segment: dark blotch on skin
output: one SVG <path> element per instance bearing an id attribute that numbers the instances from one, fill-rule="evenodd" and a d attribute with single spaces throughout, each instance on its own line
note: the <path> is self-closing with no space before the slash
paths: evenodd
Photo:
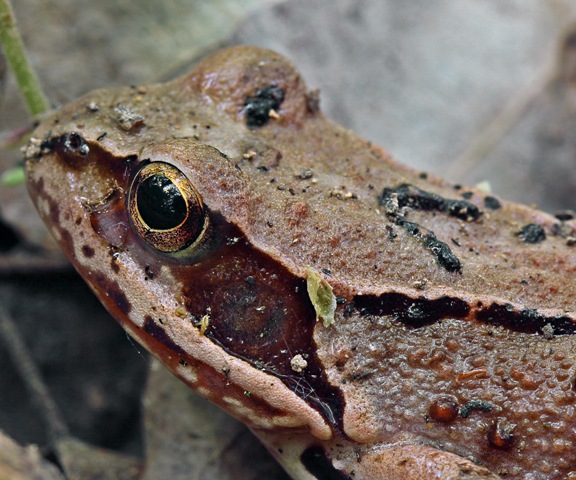
<path id="1" fill-rule="evenodd" d="M 488 196 L 484 198 L 485 207 L 491 210 L 496 210 L 500 208 L 501 208 L 501 202 L 496 198 L 492 196 Z"/>
<path id="2" fill-rule="evenodd" d="M 424 246 L 434 254 L 439 265 L 450 272 L 459 272 L 463 269 L 460 261 L 453 253 L 447 244 L 439 240 L 433 235 L 430 234 L 425 236 L 423 240 Z"/>
<path id="3" fill-rule="evenodd" d="M 467 418 L 472 410 L 479 410 L 485 412 L 489 412 L 493 410 L 493 406 L 490 402 L 479 400 L 470 400 L 460 411 L 460 416 L 463 418 Z"/>
<path id="4" fill-rule="evenodd" d="M 152 279 L 154 278 L 155 274 L 154 272 L 149 265 L 146 265 L 145 269 L 145 273 L 147 278 Z"/>
<path id="5" fill-rule="evenodd" d="M 547 317 L 532 309 L 517 310 L 511 305 L 505 305 L 493 304 L 476 312 L 476 320 L 486 323 L 503 326 L 514 331 L 530 334 L 543 334 L 543 328 L 548 324 L 553 328 L 552 335 L 572 335 L 576 334 L 576 324 L 567 316 L 557 316 Z"/>
<path id="6" fill-rule="evenodd" d="M 61 228 L 59 229 L 61 236 L 60 243 L 61 247 L 68 255 L 72 255 L 75 247 L 73 238 L 71 233 L 67 230 Z"/>
<path id="7" fill-rule="evenodd" d="M 469 304 L 461 299 L 446 296 L 435 299 L 429 299 L 422 297 L 414 297 L 398 293 L 386 293 L 378 296 L 368 295 L 357 296 L 344 307 L 343 316 L 348 317 L 357 310 L 362 315 L 391 316 L 407 325 L 417 328 L 428 325 L 446 318 L 461 319 L 467 318 L 471 314 Z M 475 310 L 472 314 L 477 321 L 484 323 L 503 327 L 519 333 L 544 335 L 544 331 L 552 329 L 552 336 L 576 334 L 576 324 L 567 316 L 545 316 L 532 309 L 526 309 L 520 310 L 509 304 L 493 304 L 485 306 L 479 301 Z"/>
<path id="8" fill-rule="evenodd" d="M 51 197 L 46 197 L 49 204 L 49 217 L 54 225 L 60 225 L 60 207 L 56 201 Z M 39 187 L 44 188 L 40 186 L 43 183 L 41 180 Z M 69 245 L 73 246 L 73 242 Z M 60 229 L 63 231 L 68 231 Z"/>
<path id="9" fill-rule="evenodd" d="M 439 240 L 433 232 L 416 223 L 407 221 L 405 217 L 406 213 L 402 209 L 406 207 L 427 211 L 436 210 L 446 213 L 450 216 L 469 221 L 477 219 L 482 214 L 476 206 L 469 202 L 461 200 L 448 200 L 436 194 L 430 193 L 408 184 L 403 184 L 396 188 L 384 188 L 377 200 L 379 205 L 384 206 L 389 219 L 415 237 L 422 241 L 423 246 L 431 252 L 440 266 L 450 272 L 462 272 L 462 264 L 446 243 Z"/>
<path id="10" fill-rule="evenodd" d="M 83 245 L 85 246 L 82 246 L 82 252 L 84 256 L 88 258 L 92 258 L 94 256 L 95 252 L 93 248 L 87 245 Z"/>
<path id="11" fill-rule="evenodd" d="M 64 156 L 86 158 L 90 152 L 90 148 L 82 136 L 76 132 L 69 132 L 58 137 L 54 137 L 44 141 L 41 145 L 41 150 L 44 152 L 52 152 L 54 151 Z"/>
<path id="12" fill-rule="evenodd" d="M 318 480 L 351 480 L 351 477 L 339 470 L 335 468 L 325 452 L 320 446 L 313 446 L 308 448 L 302 453 L 300 458 L 307 471 Z"/>
<path id="13" fill-rule="evenodd" d="M 105 299 L 102 296 L 101 298 L 108 310 L 116 317 L 116 312 L 113 310 L 119 310 L 124 315 L 128 315 L 130 312 L 132 307 L 130 302 L 116 281 L 111 281 L 103 273 L 98 273 L 94 275 L 94 282 L 98 287 L 98 291 L 107 293 Z"/>
<path id="14" fill-rule="evenodd" d="M 131 310 L 131 305 L 126 295 L 122 292 L 120 288 L 115 281 L 106 292 L 114 301 L 116 305 L 123 313 L 127 315 Z"/>
<path id="15" fill-rule="evenodd" d="M 573 220 L 576 216 L 576 212 L 569 210 L 562 210 L 564 211 L 559 211 L 554 214 L 555 217 L 562 222 L 567 221 Z"/>
<path id="16" fill-rule="evenodd" d="M 546 239 L 546 235 L 544 229 L 540 225 L 534 224 L 528 224 L 523 227 L 520 231 L 515 233 L 522 241 L 526 243 L 533 244 L 540 243 Z"/>
<path id="17" fill-rule="evenodd" d="M 399 207 L 408 207 L 419 210 L 444 212 L 451 216 L 464 220 L 469 221 L 475 220 L 480 217 L 482 213 L 477 206 L 467 201 L 446 199 L 438 194 L 428 192 L 409 184 L 403 184 L 395 188 L 384 188 L 377 200 L 380 205 L 385 205 L 387 201 L 395 195 L 397 199 Z"/>
<path id="18" fill-rule="evenodd" d="M 450 248 L 446 243 L 439 240 L 437 238 L 434 234 L 415 223 L 400 219 L 396 223 L 413 236 L 420 239 L 426 249 L 430 250 L 435 257 L 438 264 L 443 268 L 450 272 L 461 272 L 462 268 L 460 260 L 455 256 Z"/>
<path id="19" fill-rule="evenodd" d="M 179 346 L 174 343 L 172 339 L 168 336 L 163 328 L 156 323 L 152 317 L 148 316 L 145 318 L 145 322 L 143 326 L 143 330 L 149 335 L 161 343 L 165 346 L 177 356 L 186 356 L 185 351 Z"/>
<path id="20" fill-rule="evenodd" d="M 353 303 L 349 304 L 352 311 L 356 309 L 363 315 L 374 315 L 378 316 L 389 315 L 413 327 L 421 327 L 445 318 L 465 318 L 469 313 L 469 306 L 466 302 L 459 299 L 445 296 L 434 300 L 422 298 L 415 298 L 397 293 L 388 293 L 378 296 L 364 295 L 355 297 Z"/>
<path id="21" fill-rule="evenodd" d="M 120 269 L 119 265 L 116 262 L 116 257 L 113 255 L 111 258 L 111 267 L 114 272 L 114 273 L 118 273 Z"/>
<path id="22" fill-rule="evenodd" d="M 246 118 L 247 126 L 250 128 L 255 128 L 263 126 L 269 122 L 270 116 L 269 114 L 270 110 L 278 110 L 284 99 L 284 93 L 282 89 L 273 85 L 271 85 L 258 90 L 254 96 L 246 98 L 244 106 L 244 111 Z"/>

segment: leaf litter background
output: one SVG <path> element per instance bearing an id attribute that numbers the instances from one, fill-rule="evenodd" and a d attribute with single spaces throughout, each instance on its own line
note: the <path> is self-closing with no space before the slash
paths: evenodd
<path id="1" fill-rule="evenodd" d="M 247 43 L 274 49 L 290 57 L 302 72 L 310 88 L 321 88 L 321 107 L 330 117 L 387 148 L 401 161 L 465 184 L 488 180 L 495 194 L 553 211 L 576 209 L 576 4 L 570 0 L 414 0 L 406 3 L 389 0 L 243 0 L 141 2 L 70 0 L 17 0 L 15 10 L 30 55 L 53 106 L 61 105 L 94 88 L 125 84 L 142 84 L 163 80 L 185 71 L 196 57 L 226 44 Z M 7 436 L 0 437 L 0 479 L 62 478 L 43 458 L 59 458 L 68 478 L 225 479 L 287 478 L 247 429 L 194 395 L 147 358 L 112 321 L 67 264 L 38 221 L 23 187 L 0 190 L 0 309 L 12 317 L 25 344 L 25 353 L 40 371 L 70 433 L 54 439 L 6 348 L 0 343 L 0 428 Z M 4 140 L 30 123 L 8 72 L 3 69 L 0 105 L 0 126 Z M 0 169 L 11 167 L 19 161 L 18 151 L 0 150 Z M 22 449 L 7 438 L 39 446 Z"/>

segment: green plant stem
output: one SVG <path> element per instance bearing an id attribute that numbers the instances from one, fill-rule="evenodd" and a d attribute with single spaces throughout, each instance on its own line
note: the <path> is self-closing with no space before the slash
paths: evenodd
<path id="1" fill-rule="evenodd" d="M 30 112 L 34 116 L 43 113 L 49 109 L 49 105 L 43 93 L 37 78 L 28 61 L 21 38 L 16 25 L 16 20 L 11 6 L 9 0 L 0 0 L 0 42 L 4 50 L 7 59 L 13 71 L 20 89 Z"/>

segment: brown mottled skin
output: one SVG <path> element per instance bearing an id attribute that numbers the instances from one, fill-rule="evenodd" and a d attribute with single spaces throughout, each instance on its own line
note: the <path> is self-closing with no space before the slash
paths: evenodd
<path id="1" fill-rule="evenodd" d="M 168 84 L 93 92 L 56 112 L 38 127 L 26 152 L 29 189 L 41 215 L 74 264 L 115 318 L 184 382 L 249 425 L 295 479 L 369 479 L 576 479 L 576 271 L 575 220 L 561 221 L 545 213 L 491 197 L 471 187 L 459 189 L 394 162 L 381 148 L 325 119 L 295 68 L 275 52 L 238 46 L 205 59 L 186 75 Z M 210 224 L 197 243 L 178 253 L 159 252 L 135 227 L 138 213 L 129 188 L 145 163 L 161 161 L 176 167 L 197 192 Z M 326 327 L 317 320 L 306 290 L 307 266 L 332 287 L 337 300 L 335 323 Z M 261 98 L 270 102 L 258 124 L 254 124 L 251 109 Z M 291 359 L 299 353 L 308 362 L 301 372 L 291 369 Z M 411 195 L 403 202 L 400 187 L 407 183 Z M 518 233 L 531 224 L 536 236 Z M 446 207 L 459 199 L 455 215 Z"/>

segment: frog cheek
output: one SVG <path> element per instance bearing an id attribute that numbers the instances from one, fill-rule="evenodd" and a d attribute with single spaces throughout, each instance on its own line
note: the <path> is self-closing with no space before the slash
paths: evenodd
<path id="1" fill-rule="evenodd" d="M 128 208 L 130 221 L 137 235 L 153 248 L 158 251 L 172 256 L 188 256 L 200 249 L 206 239 L 209 225 L 209 218 L 205 210 L 201 196 L 194 186 L 180 170 L 169 164 L 162 162 L 152 162 L 144 165 L 136 174 L 132 182 L 128 197 Z"/>

